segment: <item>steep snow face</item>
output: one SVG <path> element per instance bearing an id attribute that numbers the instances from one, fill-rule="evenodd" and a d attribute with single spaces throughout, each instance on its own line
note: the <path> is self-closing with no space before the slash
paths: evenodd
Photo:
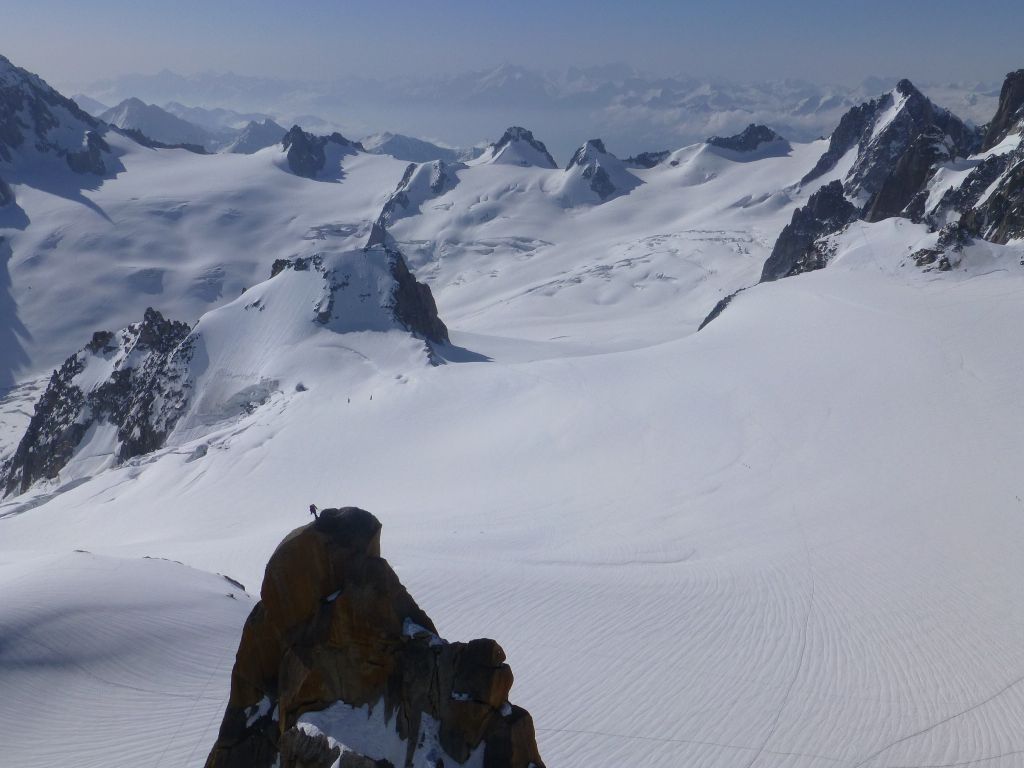
<path id="1" fill-rule="evenodd" d="M 144 136 L 165 144 L 189 144 L 197 146 L 206 146 L 211 140 L 211 134 L 201 127 L 188 122 L 154 105 L 147 104 L 137 98 L 129 98 L 101 114 L 100 119 L 109 124 L 124 129 L 140 131 Z"/>
<path id="2" fill-rule="evenodd" d="M 478 164 L 502 164 L 543 168 L 557 168 L 556 164 L 543 143 L 535 138 L 530 130 L 520 127 L 509 127 L 497 143 L 491 144 L 473 163 Z"/>
<path id="3" fill-rule="evenodd" d="M 102 137 L 104 129 L 101 123 L 85 112 L 74 102 L 56 92 L 39 77 L 13 65 L 9 60 L 0 55 L 0 163 L 18 168 L 42 158 L 61 157 L 74 172 L 104 174 L 107 170 L 105 162 L 109 162 L 109 148 Z"/>
<path id="4" fill-rule="evenodd" d="M 281 142 L 286 132 L 284 128 L 276 123 L 271 118 L 267 118 L 261 122 L 250 121 L 242 130 L 239 135 L 224 147 L 221 151 L 229 153 L 250 154 Z"/>
<path id="5" fill-rule="evenodd" d="M 907 80 L 902 80 L 891 92 L 851 109 L 842 119 L 830 139 L 829 148 L 802 183 L 809 184 L 835 168 L 846 157 L 853 154 L 854 160 L 843 178 L 846 194 L 868 212 L 875 197 L 887 183 L 893 186 L 907 186 L 897 197 L 906 205 L 919 189 L 936 163 L 972 154 L 978 147 L 980 139 L 978 131 L 968 126 L 947 110 L 935 106 Z M 891 200 L 884 213 L 890 216 Z M 916 166 L 899 168 L 901 159 L 905 166 Z"/>
<path id="6" fill-rule="evenodd" d="M 907 80 L 902 80 L 894 90 L 877 101 L 870 129 L 866 129 L 860 140 L 857 158 L 844 183 L 848 195 L 862 205 L 867 205 L 872 197 L 880 191 L 902 157 L 913 150 L 915 141 L 923 141 L 932 154 L 928 167 L 936 161 L 971 155 L 979 146 L 979 134 L 946 110 L 936 107 Z"/>
<path id="7" fill-rule="evenodd" d="M 553 193 L 563 198 L 567 206 L 571 207 L 579 204 L 603 202 L 613 197 L 627 194 L 642 182 L 629 171 L 619 159 L 607 151 L 601 139 L 593 139 L 588 141 L 576 151 L 566 168 L 563 178 L 551 188 Z"/>

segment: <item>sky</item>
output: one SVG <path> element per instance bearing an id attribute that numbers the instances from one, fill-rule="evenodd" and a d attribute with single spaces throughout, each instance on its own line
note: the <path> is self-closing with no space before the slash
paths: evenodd
<path id="1" fill-rule="evenodd" d="M 932 81 L 999 81 L 1006 72 L 1024 65 L 1019 35 L 1024 23 L 1024 4 L 1017 0 L 976 0 L 968 6 L 960 0 L 831 2 L 827 0 L 729 0 L 705 1 L 505 0 L 498 2 L 391 0 L 381 3 L 338 0 L 178 0 L 174 3 L 133 0 L 0 0 L 0 53 L 56 84 L 82 83 L 129 73 L 222 71 L 287 78 L 336 79 L 348 76 L 394 77 L 486 69 L 505 62 L 552 70 L 622 61 L 646 72 L 748 81 L 792 77 L 820 82 L 855 83 L 872 74 Z"/>

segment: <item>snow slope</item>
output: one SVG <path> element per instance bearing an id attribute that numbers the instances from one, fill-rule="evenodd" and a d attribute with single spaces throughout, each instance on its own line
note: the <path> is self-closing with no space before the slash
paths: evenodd
<path id="1" fill-rule="evenodd" d="M 4 722 L 3 763 L 11 766 L 54 765 L 72 759 L 77 766 L 145 765 L 154 766 L 201 764 L 227 699 L 228 680 L 238 633 L 254 601 L 241 587 L 222 577 L 158 559 L 116 558 L 71 551 L 38 559 L 16 558 L 7 552 L 0 570 L 5 596 L 0 623 L 0 665 L 3 693 L 0 697 L 0 722 Z"/>
<path id="2" fill-rule="evenodd" d="M 99 185 L 67 193 L 39 184 L 33 175 L 10 176 L 18 207 L 0 208 L 0 232 L 11 251 L 7 266 L 18 319 L 25 329 L 16 340 L 20 355 L 5 355 L 6 376 L 20 357 L 25 361 L 12 372 L 20 379 L 45 374 L 88 340 L 94 329 L 116 330 L 138 320 L 149 305 L 172 319 L 195 323 L 205 311 L 235 299 L 244 289 L 268 278 L 274 259 L 292 257 L 306 246 L 362 232 L 364 240 L 386 197 L 400 179 L 406 164 L 388 157 L 362 153 L 348 156 L 332 172 L 341 183 L 306 180 L 289 172 L 280 144 L 250 155 L 229 154 L 204 156 L 181 150 L 150 150 L 114 133 L 106 137 L 126 170 Z"/>
<path id="3" fill-rule="evenodd" d="M 320 385 L 205 437 L 205 456 L 186 443 L 67 490 L 32 510 L 26 497 L 0 506 L 5 549 L 34 556 L 81 547 L 119 557 L 156 553 L 253 583 L 280 536 L 302 519 L 307 500 L 355 502 L 375 511 L 385 524 L 385 550 L 406 584 L 449 636 L 499 636 L 517 670 L 516 696 L 534 714 L 545 759 L 556 765 L 920 765 L 990 759 L 1024 750 L 1018 723 L 1024 714 L 1024 617 L 1017 541 L 1023 532 L 1018 469 L 1024 413 L 1014 385 L 1022 371 L 1012 349 L 1020 317 L 1021 270 L 1004 269 L 954 280 L 912 268 L 838 262 L 826 270 L 753 288 L 703 333 L 636 350 L 522 362 L 502 355 L 506 340 L 475 338 L 494 360 L 428 368 L 352 391 Z"/>
<path id="4" fill-rule="evenodd" d="M 446 637 L 496 636 L 516 671 L 515 699 L 532 713 L 547 764 L 577 768 L 629 765 L 767 768 L 1019 765 L 1024 751 L 1024 507 L 1020 468 L 1024 430 L 1019 329 L 1024 323 L 1024 243 L 969 245 L 946 273 L 916 264 L 910 256 L 938 236 L 902 219 L 856 224 L 831 239 L 835 253 L 826 269 L 751 287 L 699 334 L 696 326 L 719 298 L 756 282 L 775 237 L 812 190 L 797 186 L 826 144 L 794 144 L 790 154 L 743 161 L 702 144 L 676 150 L 651 169 L 629 169 L 642 184 L 604 203 L 568 204 L 561 191 L 566 172 L 547 163 L 493 162 L 502 150 L 537 150 L 519 137 L 430 190 L 431 167 L 414 168 L 416 203 L 390 223 L 389 235 L 432 289 L 453 342 L 428 366 L 424 344 L 381 323 L 372 300 L 360 326 L 312 331 L 322 287 L 295 272 L 269 277 L 274 259 L 352 254 L 406 173 L 407 163 L 359 152 L 342 155 L 317 181 L 290 174 L 282 149 L 209 157 L 110 140 L 126 170 L 72 197 L 16 180 L 17 209 L 0 214 L 11 249 L 9 297 L 24 328 L 19 381 L 32 381 L 101 327 L 120 328 L 152 303 L 174 319 L 199 320 L 207 364 L 195 372 L 213 407 L 195 406 L 165 448 L 101 471 L 94 465 L 0 503 L 0 741 L 13 764 L 200 765 L 213 737 L 247 599 L 215 573 L 255 585 L 281 536 L 306 520 L 306 504 L 364 506 L 384 522 L 383 552 Z M 224 409 L 242 379 L 278 381 L 252 408 Z M 15 391 L 0 412 L 25 418 Z"/>
<path id="5" fill-rule="evenodd" d="M 453 172 L 458 180 L 441 195 L 419 203 L 420 215 L 397 219 L 389 228 L 419 276 L 430 284 L 443 316 L 458 330 L 502 336 L 513 335 L 562 347 L 612 349 L 655 343 L 693 331 L 720 298 L 758 281 L 760 268 L 794 209 L 813 191 L 793 187 L 823 151 L 824 142 L 796 146 L 791 156 L 762 158 L 752 163 L 730 158 L 703 144 L 681 149 L 651 169 L 618 169 L 634 178 L 626 193 L 604 201 L 589 191 L 583 200 L 566 199 L 566 189 L 581 181 L 578 164 L 568 170 L 472 163 Z"/>

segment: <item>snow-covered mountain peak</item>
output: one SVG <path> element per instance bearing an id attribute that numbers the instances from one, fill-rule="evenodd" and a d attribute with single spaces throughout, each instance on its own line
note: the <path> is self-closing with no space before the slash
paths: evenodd
<path id="1" fill-rule="evenodd" d="M 410 163 L 394 192 L 390 196 L 383 207 L 378 223 L 385 228 L 399 218 L 418 213 L 426 200 L 438 197 L 454 187 L 458 182 L 456 170 L 467 167 L 462 164 L 449 164 L 442 160 L 436 160 L 425 163 Z"/>
<path id="2" fill-rule="evenodd" d="M 429 343 L 446 344 L 449 338 L 429 288 L 413 278 L 400 252 L 383 242 L 360 248 L 355 235 L 334 246 L 308 245 L 306 255 L 275 261 L 270 277 L 232 302 L 205 314 L 192 330 L 184 323 L 169 321 L 150 307 L 142 320 L 118 332 L 100 331 L 56 370 L 17 449 L 0 476 L 5 493 L 21 493 L 40 480 L 68 482 L 163 447 L 202 437 L 226 422 L 236 421 L 285 392 L 300 392 L 328 380 L 355 386 L 385 372 L 395 375 L 432 361 Z"/>
<path id="3" fill-rule="evenodd" d="M 555 169 L 557 165 L 548 151 L 544 143 L 534 137 L 531 131 L 522 127 L 514 126 L 507 129 L 500 139 L 495 143 L 489 146 L 475 162 L 479 164 L 506 164 Z"/>
<path id="4" fill-rule="evenodd" d="M 587 202 L 602 202 L 616 196 L 628 193 L 640 184 L 640 180 L 627 169 L 624 163 L 608 151 L 601 139 L 591 139 L 578 148 L 566 167 L 564 177 L 559 185 L 558 194 L 564 197 L 569 205 Z"/>
<path id="5" fill-rule="evenodd" d="M 27 160 L 34 156 L 51 155 L 64 158 L 74 172 L 102 174 L 106 172 L 105 157 L 109 155 L 109 148 L 102 137 L 104 130 L 102 123 L 84 111 L 73 101 L 61 95 L 38 76 L 16 66 L 0 55 L 0 161 L 16 164 L 18 159 Z"/>
<path id="6" fill-rule="evenodd" d="M 240 154 L 251 154 L 265 148 L 281 142 L 286 132 L 284 128 L 270 118 L 266 118 L 261 121 L 250 121 L 236 138 L 223 148 L 222 152 Z"/>
<path id="7" fill-rule="evenodd" d="M 155 105 L 148 104 L 136 97 L 130 97 L 99 115 L 103 121 L 118 128 L 140 132 L 146 137 L 166 145 L 192 145 L 198 147 L 205 146 L 211 137 L 208 131 L 183 119 Z"/>
<path id="8" fill-rule="evenodd" d="M 577 149 L 567 165 L 566 170 L 570 169 L 574 166 L 583 166 L 601 157 L 609 154 L 602 140 L 600 138 L 587 140 L 581 147 Z"/>

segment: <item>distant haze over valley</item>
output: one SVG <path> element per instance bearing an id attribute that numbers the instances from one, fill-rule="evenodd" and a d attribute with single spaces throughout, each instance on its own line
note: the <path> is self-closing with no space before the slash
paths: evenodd
<path id="1" fill-rule="evenodd" d="M 458 74 L 380 78 L 329 76 L 319 80 L 282 79 L 210 72 L 185 76 L 166 69 L 155 74 L 131 74 L 90 82 L 56 82 L 65 93 L 84 95 L 109 108 L 133 96 L 161 107 L 173 102 L 190 107 L 217 108 L 268 115 L 287 127 L 295 122 L 315 132 L 336 129 L 355 137 L 386 131 L 407 134 L 451 146 L 467 147 L 495 140 L 508 125 L 527 125 L 545 142 L 561 165 L 585 139 L 600 137 L 619 156 L 678 147 L 717 135 L 731 135 L 752 122 L 768 124 L 788 138 L 801 141 L 829 134 L 846 110 L 893 87 L 899 77 L 869 77 L 856 86 L 820 84 L 802 80 L 746 81 L 657 76 L 621 63 L 547 71 L 511 64 Z M 917 83 L 935 102 L 976 123 L 984 123 L 994 112 L 1004 72 L 992 71 L 990 82 Z M 90 103 L 81 105 L 88 110 L 100 108 Z"/>

